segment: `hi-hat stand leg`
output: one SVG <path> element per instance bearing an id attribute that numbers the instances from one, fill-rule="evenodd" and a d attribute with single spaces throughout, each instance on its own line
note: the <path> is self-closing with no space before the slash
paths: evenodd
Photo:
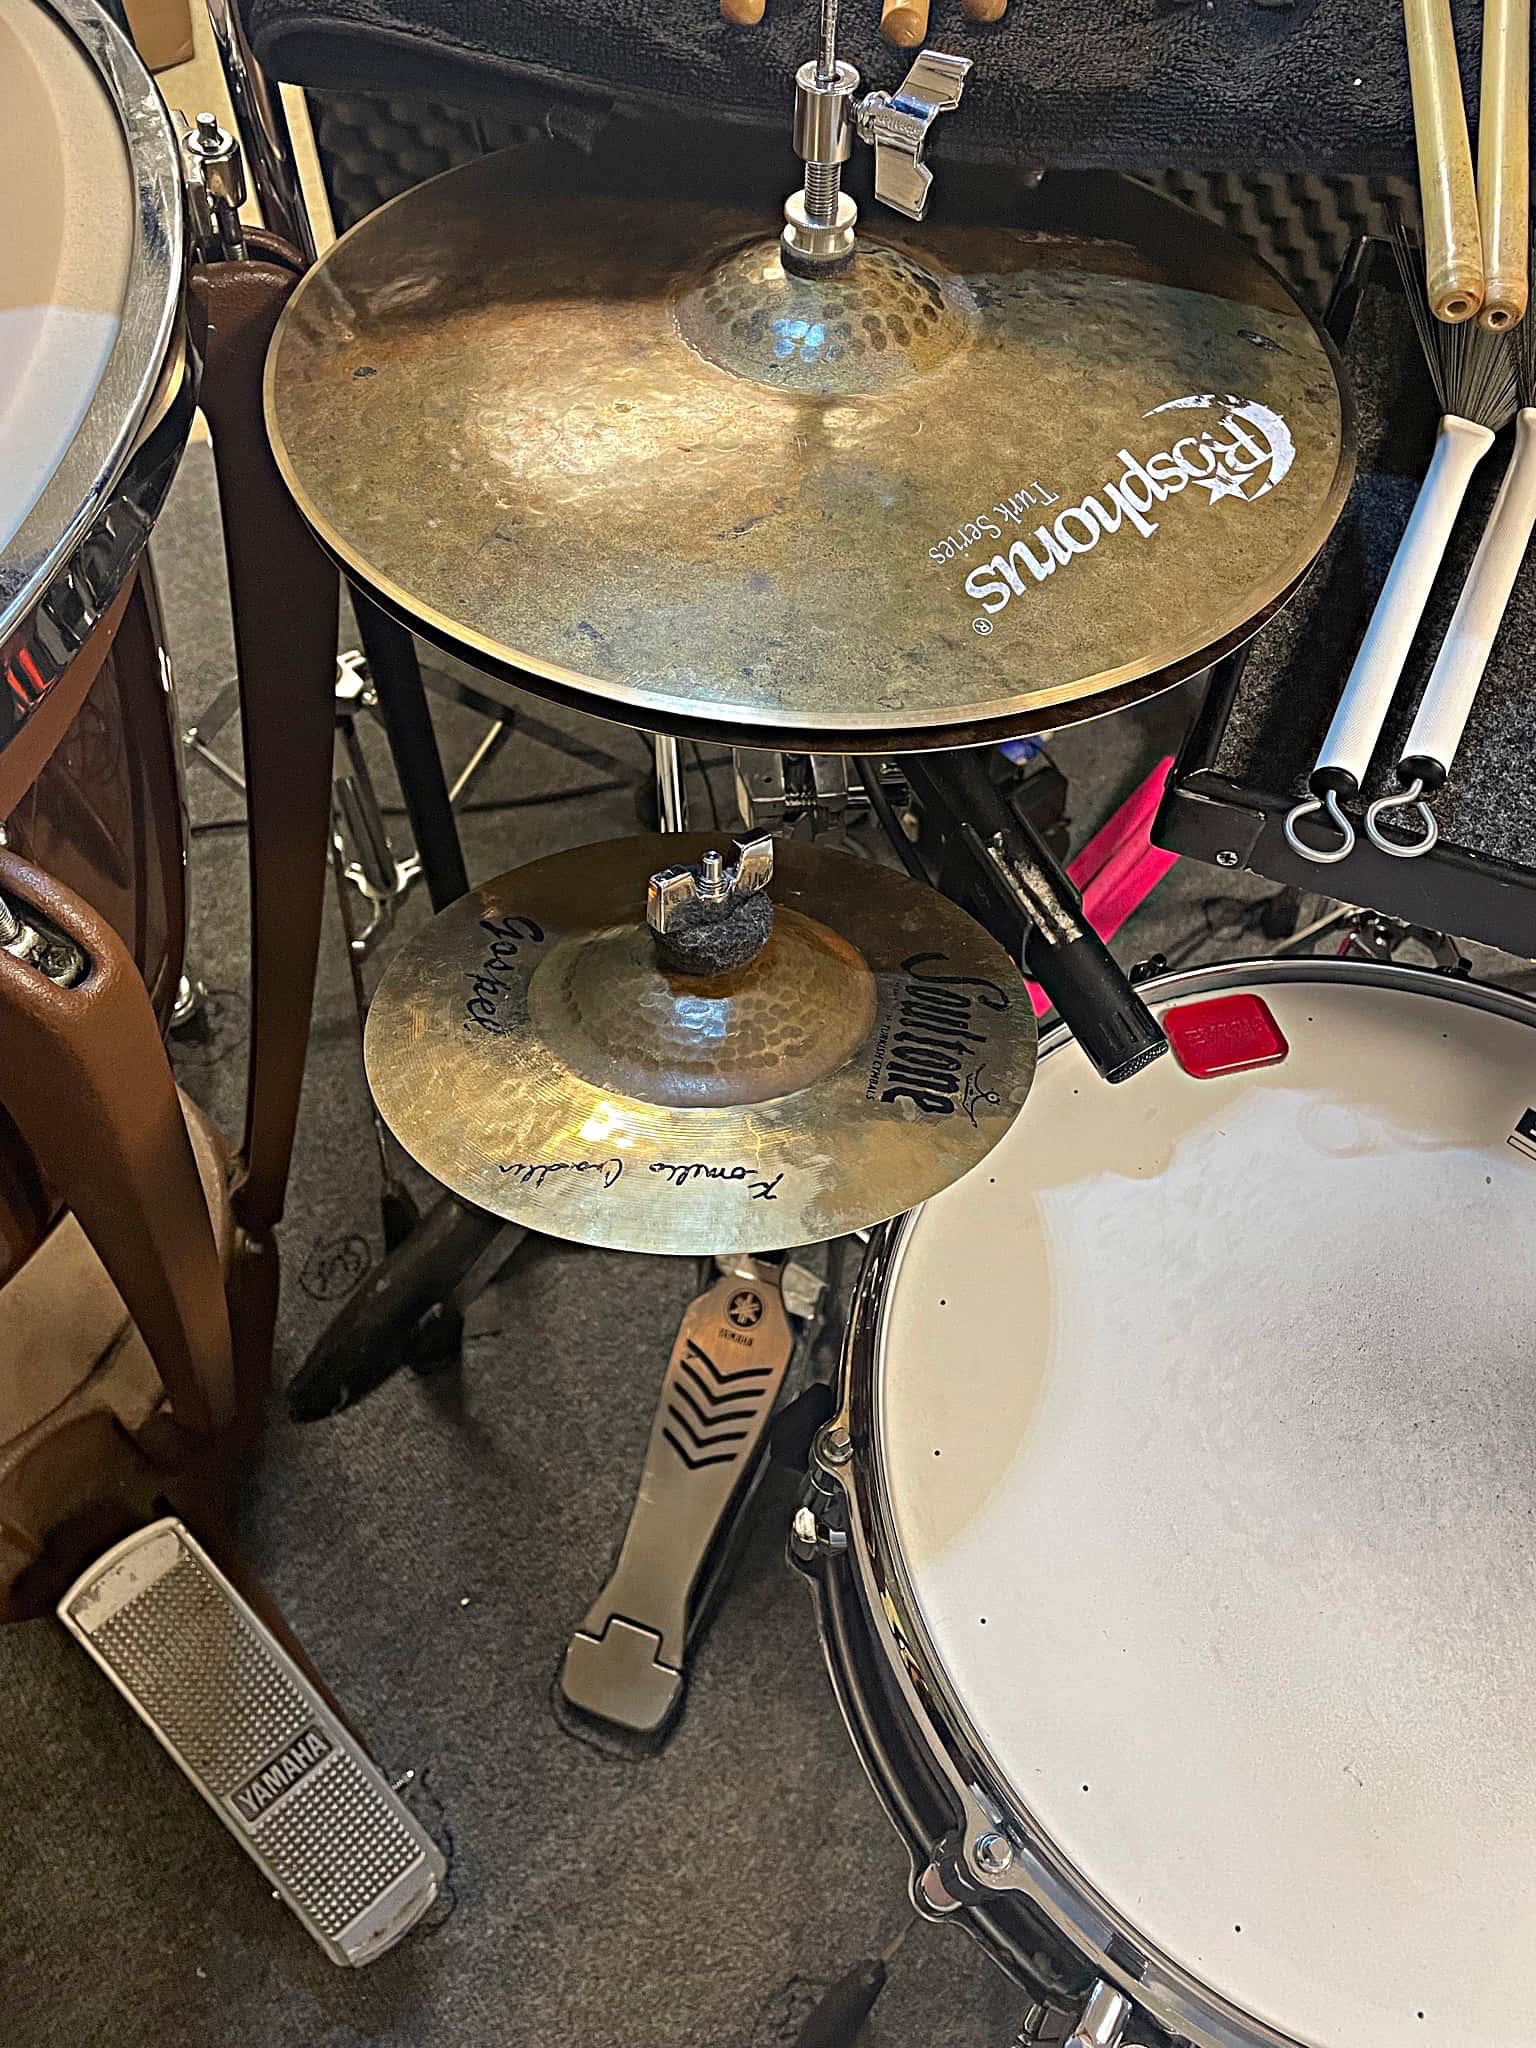
<path id="1" fill-rule="evenodd" d="M 811 1317 L 820 1298 L 821 1284 L 803 1268 L 743 1257 L 720 1262 L 721 1278 L 685 1310 L 655 1413 L 643 1473 L 615 1570 L 569 1643 L 559 1683 L 566 1702 L 589 1716 L 652 1738 L 665 1730 L 683 1702 L 687 1643 L 710 1602 L 764 1466 L 769 1426 L 790 1362 L 794 1343 L 788 1312 Z"/>

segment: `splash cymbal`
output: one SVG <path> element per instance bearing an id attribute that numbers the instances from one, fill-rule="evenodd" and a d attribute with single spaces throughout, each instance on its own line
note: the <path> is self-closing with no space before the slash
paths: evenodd
<path id="1" fill-rule="evenodd" d="M 1353 429 L 1329 342 L 1277 279 L 1220 229 L 1126 180 L 1060 175 L 1010 204 L 1010 227 L 868 225 L 851 268 L 828 279 L 785 274 L 773 219 L 748 207 L 565 190 L 514 152 L 466 164 L 396 199 L 352 230 L 307 274 L 286 309 L 268 364 L 267 415 L 280 466 L 319 538 L 397 616 L 483 667 L 624 722 L 755 745 L 922 748 L 1037 731 L 1125 704 L 1200 668 L 1248 635 L 1290 592 L 1332 528 L 1353 471 Z"/>
<path id="2" fill-rule="evenodd" d="M 625 838 L 548 857 L 475 889 L 411 937 L 393 960 L 370 1008 L 364 1048 L 368 1079 L 382 1114 L 404 1147 L 445 1186 L 484 1209 L 555 1236 L 630 1250 L 690 1254 L 774 1249 L 822 1240 L 900 1213 L 960 1178 L 1001 1137 L 1026 1098 L 1035 1063 L 1035 1017 L 1016 966 L 980 926 L 934 890 L 865 860 L 800 842 L 776 842 L 772 934 L 750 964 L 711 978 L 665 971 L 645 918 L 649 877 L 721 846 L 719 834 Z"/>

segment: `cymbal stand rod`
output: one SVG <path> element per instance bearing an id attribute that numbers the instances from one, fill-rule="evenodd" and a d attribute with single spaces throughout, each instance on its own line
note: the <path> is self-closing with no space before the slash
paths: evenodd
<path id="1" fill-rule="evenodd" d="M 836 223 L 841 192 L 842 163 L 836 161 L 812 162 L 806 164 L 804 191 L 806 211 L 811 222 L 817 227 L 832 228 Z M 825 93 L 836 79 L 836 40 L 838 0 L 822 0 L 820 15 L 820 33 L 816 66 L 816 88 Z"/>
<path id="2" fill-rule="evenodd" d="M 835 50 L 838 9 L 838 0 L 822 0 L 820 16 L 820 37 L 817 61 L 817 85 L 823 87 L 830 84 L 835 75 Z"/>
<path id="3" fill-rule="evenodd" d="M 659 830 L 665 833 L 681 832 L 687 830 L 687 805 L 681 757 L 680 744 L 676 738 L 668 735 L 655 735 L 652 740 Z"/>

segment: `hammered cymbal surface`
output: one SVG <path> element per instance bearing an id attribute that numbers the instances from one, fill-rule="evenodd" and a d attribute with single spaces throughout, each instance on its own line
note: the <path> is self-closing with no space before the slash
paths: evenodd
<path id="1" fill-rule="evenodd" d="M 393 610 L 471 658 L 626 722 L 718 736 L 858 746 L 881 734 L 913 747 L 1069 721 L 1159 688 L 1242 639 L 1295 586 L 1332 528 L 1353 471 L 1353 428 L 1329 343 L 1281 284 L 1221 230 L 1122 180 L 1050 178 L 1015 226 L 901 226 L 873 209 L 861 226 L 861 253 L 844 277 L 809 283 L 783 273 L 771 221 L 751 207 L 543 189 L 515 151 L 468 163 L 402 196 L 354 228 L 308 273 L 286 308 L 267 366 L 268 425 L 288 484 L 322 541 Z"/>
<path id="2" fill-rule="evenodd" d="M 545 858 L 475 889 L 412 936 L 393 959 L 368 1012 L 364 1061 L 378 1108 L 405 1149 L 444 1185 L 484 1209 L 555 1236 L 624 1249 L 687 1254 L 776 1249 L 825 1239 L 897 1214 L 949 1186 L 987 1154 L 1022 1107 L 1034 1072 L 1036 1024 L 1024 981 L 992 937 L 938 892 L 861 858 L 794 841 L 775 842 L 774 934 L 748 967 L 711 979 L 664 973 L 643 920 L 648 876 L 726 845 L 718 833 L 610 841 Z"/>

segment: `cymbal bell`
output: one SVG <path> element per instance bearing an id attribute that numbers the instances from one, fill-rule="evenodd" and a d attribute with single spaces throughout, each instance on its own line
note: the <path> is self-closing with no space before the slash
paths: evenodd
<path id="1" fill-rule="evenodd" d="M 648 879 L 659 870 L 700 862 L 721 836 L 688 834 L 621 839 L 548 857 L 475 889 L 411 937 L 392 961 L 368 1013 L 364 1063 L 380 1111 L 406 1150 L 453 1192 L 509 1220 L 576 1241 L 640 1251 L 705 1254 L 772 1250 L 821 1240 L 883 1220 L 939 1192 L 983 1158 L 1022 1107 L 1034 1071 L 1036 1019 L 1017 968 L 982 928 L 935 890 L 863 859 L 796 841 L 776 842 L 772 932 L 755 959 L 720 976 L 669 972 L 644 921 Z"/>
<path id="2" fill-rule="evenodd" d="M 576 189 L 534 149 L 470 162 L 394 200 L 344 236 L 304 278 L 285 310 L 267 366 L 267 420 L 283 475 L 322 542 L 387 608 L 429 637 L 525 686 L 631 724 L 765 747 L 909 750 L 1037 732 L 1128 703 L 1204 667 L 1256 629 L 1295 587 L 1332 529 L 1353 472 L 1353 423 L 1328 339 L 1278 280 L 1223 231 L 1130 181 L 1059 173 L 1011 203 L 1006 226 L 867 224 L 851 267 L 834 277 L 796 277 L 780 260 L 776 219 L 736 204 Z"/>

